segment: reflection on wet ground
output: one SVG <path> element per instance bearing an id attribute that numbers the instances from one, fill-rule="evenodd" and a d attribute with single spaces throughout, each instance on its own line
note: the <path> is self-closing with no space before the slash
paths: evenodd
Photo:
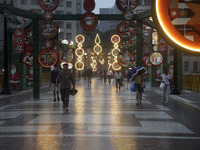
<path id="1" fill-rule="evenodd" d="M 78 95 L 70 97 L 70 104 L 68 113 L 62 109 L 62 102 L 53 102 L 52 93 L 49 88 L 42 90 L 40 99 L 37 100 L 30 98 L 30 95 L 26 94 L 22 96 L 10 98 L 7 102 L 3 101 L 0 106 L 0 149 L 12 150 L 15 149 L 25 150 L 30 149 L 42 149 L 92 150 L 153 150 L 157 149 L 164 150 L 180 150 L 185 149 L 190 150 L 195 150 L 199 149 L 200 143 L 200 129 L 198 125 L 200 124 L 199 111 L 191 110 L 172 101 L 166 106 L 160 105 L 160 97 L 147 87 L 143 95 L 142 105 L 136 106 L 135 93 L 129 91 L 125 85 L 120 92 L 116 92 L 114 82 L 110 85 L 102 83 L 97 79 L 93 79 L 91 87 L 87 87 L 87 81 L 80 79 L 77 82 Z"/>

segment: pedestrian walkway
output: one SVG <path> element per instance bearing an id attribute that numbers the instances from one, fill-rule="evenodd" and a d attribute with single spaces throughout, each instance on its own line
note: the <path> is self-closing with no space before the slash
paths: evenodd
<path id="1" fill-rule="evenodd" d="M 69 111 L 63 110 L 61 102 L 53 102 L 52 91 L 47 86 L 42 89 L 40 99 L 33 99 L 29 91 L 22 93 L 21 96 L 5 97 L 0 99 L 0 149 L 12 150 L 14 149 L 25 150 L 29 149 L 34 150 L 41 150 L 45 149 L 54 150 L 158 150 L 181 150 L 185 149 L 190 150 L 198 150 L 200 145 L 200 130 L 199 126 L 200 118 L 195 122 L 187 121 L 192 119 L 177 113 L 177 111 L 183 112 L 173 107 L 177 105 L 176 100 L 182 95 L 175 97 L 171 95 L 169 106 L 160 105 L 160 90 L 157 88 L 150 88 L 148 84 L 143 95 L 142 105 L 136 106 L 135 93 L 128 90 L 126 84 L 120 92 L 116 92 L 114 83 L 109 84 L 105 84 L 94 78 L 92 81 L 91 87 L 87 86 L 87 81 L 82 79 L 76 82 L 76 87 L 78 90 L 78 95 L 70 97 Z M 193 104 L 194 100 L 184 98 L 184 102 L 189 102 Z M 195 110 L 194 117 L 199 117 L 200 111 Z M 192 92 L 193 98 L 195 98 L 195 94 Z M 196 104 L 198 102 L 196 98 L 195 100 Z M 187 110 L 183 108 L 185 112 Z"/>

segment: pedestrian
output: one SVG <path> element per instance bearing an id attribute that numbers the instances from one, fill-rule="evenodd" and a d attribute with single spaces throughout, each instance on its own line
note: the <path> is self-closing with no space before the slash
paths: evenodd
<path id="1" fill-rule="evenodd" d="M 103 71 L 99 73 L 101 74 L 99 74 L 100 76 L 100 80 L 102 84 L 103 76 Z"/>
<path id="2" fill-rule="evenodd" d="M 107 74 L 106 70 L 104 70 L 103 75 L 104 80 L 104 84 L 106 84 L 107 76 Z"/>
<path id="3" fill-rule="evenodd" d="M 143 77 L 144 77 L 144 73 L 141 69 L 141 71 L 138 71 L 137 75 L 132 79 L 135 81 L 135 85 L 136 99 L 137 100 L 136 104 L 139 105 L 141 104 L 142 96 L 142 94 L 144 86 L 144 82 Z"/>
<path id="4" fill-rule="evenodd" d="M 107 75 L 109 84 L 110 86 L 112 75 L 113 77 L 113 73 L 111 69 L 109 71 L 108 69 Z"/>
<path id="5" fill-rule="evenodd" d="M 119 70 L 115 73 L 114 77 L 116 81 L 116 91 L 121 89 L 122 75 L 120 71 Z"/>
<path id="6" fill-rule="evenodd" d="M 86 71 L 86 75 L 88 80 L 88 86 L 91 87 L 91 80 L 92 74 L 92 70 L 91 66 L 88 66 Z"/>
<path id="7" fill-rule="evenodd" d="M 68 111 L 69 99 L 70 92 L 71 88 L 71 84 L 72 84 L 74 91 L 75 89 L 75 83 L 72 73 L 71 73 L 69 69 L 68 71 L 68 64 L 66 63 L 64 64 L 63 65 L 63 71 L 60 73 L 59 74 L 56 80 L 56 83 L 57 87 L 60 82 L 60 89 L 61 99 L 63 103 L 63 108 L 67 110 L 65 111 Z"/>
<path id="8" fill-rule="evenodd" d="M 169 102 L 170 88 L 170 84 L 172 80 L 172 78 L 170 74 L 169 74 L 167 69 L 165 69 L 164 72 L 165 73 L 161 75 L 161 82 L 164 83 L 164 89 L 163 87 L 162 92 L 161 103 L 163 103 L 168 104 Z"/>
<path id="9" fill-rule="evenodd" d="M 51 67 L 50 82 L 49 88 L 50 87 L 52 87 L 53 91 L 54 100 L 52 101 L 56 102 L 56 98 L 57 96 L 57 101 L 59 101 L 60 100 L 59 95 L 59 91 L 57 86 L 56 85 L 56 80 L 59 74 L 59 72 L 56 67 L 52 66 Z M 53 87 L 52 85 L 53 83 Z"/>

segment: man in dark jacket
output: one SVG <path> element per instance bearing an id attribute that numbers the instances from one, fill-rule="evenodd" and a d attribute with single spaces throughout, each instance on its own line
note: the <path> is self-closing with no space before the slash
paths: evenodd
<path id="1" fill-rule="evenodd" d="M 75 84 L 74 79 L 71 72 L 70 71 L 69 69 L 68 71 L 68 65 L 67 63 L 63 65 L 63 71 L 59 73 L 59 74 L 56 80 L 56 83 L 57 87 L 60 82 L 60 91 L 61 97 L 63 104 L 63 108 L 67 109 L 65 110 L 68 111 L 69 99 L 70 92 L 71 86 L 72 83 L 73 89 L 75 89 Z"/>

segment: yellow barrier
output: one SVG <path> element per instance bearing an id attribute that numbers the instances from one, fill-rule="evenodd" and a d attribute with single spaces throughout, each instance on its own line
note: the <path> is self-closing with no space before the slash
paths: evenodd
<path id="1" fill-rule="evenodd" d="M 200 92 L 200 75 L 195 74 L 193 75 L 189 74 L 191 75 L 187 74 L 189 75 L 183 75 L 183 89 L 190 90 L 191 91 Z"/>
<path id="2" fill-rule="evenodd" d="M 45 83 L 50 81 L 50 74 L 48 73 L 42 73 L 41 80 L 42 83 Z"/>

